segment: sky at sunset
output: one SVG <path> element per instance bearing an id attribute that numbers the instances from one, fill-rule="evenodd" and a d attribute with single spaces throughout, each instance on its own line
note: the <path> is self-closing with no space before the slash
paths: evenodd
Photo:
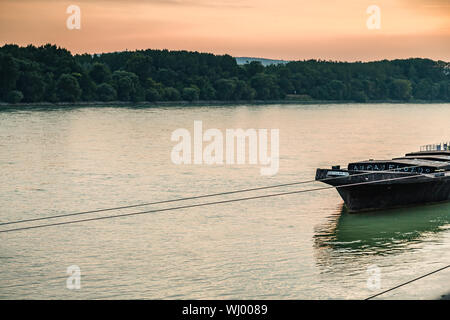
<path id="1" fill-rule="evenodd" d="M 55 0 L 0 0 L 0 44 L 15 43 L 20 45 L 52 43 L 67 48 L 74 53 L 94 53 L 152 48 L 153 49 L 187 50 L 244 56 L 297 60 L 313 58 L 331 60 L 361 61 L 413 57 L 422 57 L 450 61 L 450 0 L 276 0 L 83 0 L 77 1 Z M 81 30 L 69 30 L 66 26 L 67 15 L 66 10 L 69 5 L 78 5 L 81 10 Z M 371 4 L 381 8 L 381 29 L 368 29 L 366 23 L 370 15 L 366 11 Z"/>

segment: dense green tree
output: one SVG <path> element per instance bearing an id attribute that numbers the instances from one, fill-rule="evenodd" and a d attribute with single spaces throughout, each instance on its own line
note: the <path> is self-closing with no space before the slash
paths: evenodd
<path id="1" fill-rule="evenodd" d="M 171 87 L 167 87 L 166 89 L 165 87 L 162 93 L 163 99 L 167 101 L 179 101 L 181 98 L 180 91 L 175 88 Z"/>
<path id="2" fill-rule="evenodd" d="M 150 77 L 147 77 L 143 84 L 144 88 L 152 88 L 157 89 L 157 90 L 162 88 L 163 86 L 162 84 L 157 82 Z"/>
<path id="3" fill-rule="evenodd" d="M 43 80 L 45 84 L 44 95 L 42 100 L 48 102 L 57 102 L 58 100 L 56 92 L 56 83 L 55 76 L 52 72 L 48 72 L 44 74 L 43 79 Z"/>
<path id="4" fill-rule="evenodd" d="M 361 90 L 355 89 L 352 92 L 351 99 L 357 102 L 365 102 L 369 99 L 368 98 L 365 92 Z"/>
<path id="5" fill-rule="evenodd" d="M 101 101 L 113 101 L 117 99 L 117 94 L 116 90 L 109 84 L 107 83 L 103 83 L 99 85 L 98 85 L 96 89 L 97 99 Z"/>
<path id="6" fill-rule="evenodd" d="M 441 100 L 450 100 L 450 81 L 446 81 L 444 80 L 439 82 L 439 94 L 438 99 Z"/>
<path id="7" fill-rule="evenodd" d="M 248 77 L 250 78 L 257 74 L 257 73 L 261 73 L 264 72 L 264 66 L 258 61 L 253 61 L 245 65 L 246 72 Z"/>
<path id="8" fill-rule="evenodd" d="M 96 85 L 84 70 L 82 70 L 81 73 L 75 72 L 71 74 L 77 79 L 82 93 L 80 98 L 84 101 L 91 101 L 95 100 L 96 96 Z"/>
<path id="9" fill-rule="evenodd" d="M 25 72 L 21 72 L 18 80 L 16 85 L 16 89 L 22 92 L 24 96 L 24 102 L 41 102 L 45 92 L 45 84 L 44 79 L 42 74 L 37 71 L 27 71 Z"/>
<path id="10" fill-rule="evenodd" d="M 196 101 L 198 100 L 200 95 L 200 91 L 198 87 L 194 86 L 191 87 L 185 88 L 184 88 L 182 92 L 182 98 L 185 100 L 192 102 L 192 101 Z"/>
<path id="11" fill-rule="evenodd" d="M 79 100 L 82 92 L 80 88 L 79 84 L 77 80 L 74 75 L 68 74 L 62 74 L 58 80 L 56 85 L 57 95 L 59 100 L 63 102 L 75 102 Z"/>
<path id="12" fill-rule="evenodd" d="M 126 63 L 125 68 L 125 70 L 133 73 L 137 75 L 142 83 L 144 83 L 149 76 L 150 76 L 152 68 L 152 58 L 148 56 L 141 53 L 138 53 L 131 56 Z"/>
<path id="13" fill-rule="evenodd" d="M 282 68 L 277 72 L 278 78 L 278 83 L 281 91 L 285 94 L 294 94 L 296 93 L 296 89 L 294 83 L 291 71 L 289 69 L 285 67 L 286 68 Z"/>
<path id="14" fill-rule="evenodd" d="M 266 100 L 269 99 L 279 99 L 281 96 L 280 90 L 278 86 L 274 75 L 260 73 L 251 78 L 251 84 L 256 92 L 256 99 Z"/>
<path id="15" fill-rule="evenodd" d="M 97 62 L 92 65 L 91 71 L 90 69 L 89 75 L 94 82 L 98 84 L 103 83 L 107 83 L 111 81 L 111 72 L 109 68 L 106 64 Z"/>
<path id="16" fill-rule="evenodd" d="M 7 102 L 14 104 L 17 103 L 21 102 L 24 96 L 23 96 L 22 92 L 21 92 L 17 90 L 13 90 L 9 92 L 7 96 Z"/>
<path id="17" fill-rule="evenodd" d="M 440 96 L 440 89 L 441 91 L 440 83 L 433 83 L 432 88 L 431 96 L 431 100 L 438 100 Z"/>
<path id="18" fill-rule="evenodd" d="M 214 87 L 208 82 L 201 86 L 200 89 L 200 99 L 205 100 L 214 100 L 216 97 L 216 91 Z"/>
<path id="19" fill-rule="evenodd" d="M 329 98 L 333 100 L 343 100 L 345 96 L 346 91 L 346 87 L 345 85 L 342 81 L 338 80 L 333 80 L 329 82 L 329 87 L 328 94 Z"/>
<path id="20" fill-rule="evenodd" d="M 235 87 L 233 97 L 234 95 L 234 100 L 252 100 L 256 97 L 256 92 L 246 81 L 235 79 Z"/>
<path id="21" fill-rule="evenodd" d="M 16 87 L 16 83 L 19 76 L 19 69 L 16 63 L 11 55 L 7 54 L 0 53 L 0 99 L 5 98 L 7 94 Z"/>
<path id="22" fill-rule="evenodd" d="M 31 45 L 24 47 L 8 44 L 0 48 L 0 100 L 5 101 L 19 94 L 9 94 L 13 91 L 20 91 L 23 95 L 22 102 L 59 101 L 86 101 L 118 99 L 124 101 L 175 101 L 183 99 L 222 100 L 230 101 L 259 99 L 264 100 L 290 99 L 307 99 L 349 101 L 383 101 L 387 100 L 408 101 L 412 99 L 428 101 L 450 101 L 450 66 L 448 62 L 417 58 L 353 63 L 316 60 L 295 61 L 284 64 L 263 66 L 259 61 L 240 66 L 232 56 L 183 51 L 153 50 L 126 51 L 92 55 L 88 54 L 72 55 L 68 50 L 49 44 L 37 47 Z"/>
<path id="23" fill-rule="evenodd" d="M 352 79 L 349 84 L 349 100 L 352 100 L 358 102 L 366 102 L 368 99 L 367 95 L 364 89 L 364 82 L 359 79 Z"/>
<path id="24" fill-rule="evenodd" d="M 233 99 L 233 95 L 235 88 L 235 81 L 234 81 L 230 79 L 220 79 L 216 82 L 215 86 L 216 90 L 216 95 L 217 99 L 222 100 L 235 100 Z"/>
<path id="25" fill-rule="evenodd" d="M 376 91 L 375 97 L 374 100 L 384 100 L 388 98 L 389 96 L 389 87 L 387 82 L 381 79 L 375 79 Z"/>
<path id="26" fill-rule="evenodd" d="M 173 70 L 164 68 L 160 68 L 162 69 L 159 69 L 155 76 L 157 81 L 162 83 L 164 86 L 168 87 L 175 86 L 177 81 L 179 80 L 179 76 L 177 72 Z"/>
<path id="27" fill-rule="evenodd" d="M 421 79 L 414 87 L 414 97 L 417 99 L 427 100 L 432 98 L 432 90 L 433 82 L 428 79 Z"/>
<path id="28" fill-rule="evenodd" d="M 401 79 L 394 79 L 392 82 L 391 88 L 392 96 L 394 99 L 403 100 L 410 100 L 412 96 L 412 86 L 410 81 L 409 80 Z"/>
<path id="29" fill-rule="evenodd" d="M 145 92 L 145 97 L 146 101 L 154 102 L 156 101 L 160 101 L 161 99 L 161 95 L 159 91 L 157 89 L 153 88 L 147 88 Z"/>
<path id="30" fill-rule="evenodd" d="M 141 89 L 138 77 L 134 73 L 125 71 L 115 71 L 112 76 L 113 85 L 117 93 L 118 99 L 122 101 L 138 101 L 141 97 Z"/>

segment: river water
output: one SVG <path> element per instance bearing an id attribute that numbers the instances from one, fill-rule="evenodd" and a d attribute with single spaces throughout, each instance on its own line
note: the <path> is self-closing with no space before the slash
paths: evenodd
<path id="1" fill-rule="evenodd" d="M 450 203 L 413 208 L 352 215 L 345 211 L 342 201 L 334 189 L 185 209 L 5 233 L 0 233 L 0 298 L 39 299 L 362 299 L 446 265 L 450 260 Z M 317 168 L 372 158 L 379 159 L 396 157 L 418 149 L 420 145 L 450 140 L 450 104 L 331 104 L 323 105 L 219 106 L 210 107 L 102 108 L 36 109 L 28 111 L 10 110 L 0 112 L 0 221 L 4 222 L 154 201 L 313 179 Z M 192 132 L 195 120 L 202 120 L 203 129 L 279 129 L 279 172 L 272 176 L 260 175 L 260 165 L 238 165 L 174 164 L 170 154 L 176 143 L 170 140 L 172 132 L 181 127 Z M 0 226 L 1 230 L 47 223 L 141 211 L 198 203 L 320 187 L 318 183 L 269 190 L 120 210 L 24 224 Z M 450 291 L 450 269 L 385 294 L 379 298 L 435 298 Z M 76 265 L 81 271 L 81 289 L 67 288 L 67 269 Z"/>

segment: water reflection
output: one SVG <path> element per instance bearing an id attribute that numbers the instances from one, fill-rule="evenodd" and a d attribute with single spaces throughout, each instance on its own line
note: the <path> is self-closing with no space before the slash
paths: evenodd
<path id="1" fill-rule="evenodd" d="M 327 222 L 315 228 L 314 243 L 318 265 L 330 266 L 331 264 L 344 262 L 347 258 L 353 260 L 358 256 L 385 255 L 403 252 L 407 249 L 413 249 L 414 245 L 426 242 L 439 241 L 438 232 L 450 229 L 450 203 L 440 204 L 416 207 L 356 214 L 349 214 L 343 206 L 336 213 L 329 217 Z M 333 261 L 334 256 L 337 260 Z"/>

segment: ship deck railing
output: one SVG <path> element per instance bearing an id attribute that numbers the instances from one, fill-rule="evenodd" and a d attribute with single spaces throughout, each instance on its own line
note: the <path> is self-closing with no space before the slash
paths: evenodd
<path id="1" fill-rule="evenodd" d="M 424 145 L 420 147 L 420 151 L 449 151 L 450 149 L 450 142 L 440 142 L 442 143 Z"/>

